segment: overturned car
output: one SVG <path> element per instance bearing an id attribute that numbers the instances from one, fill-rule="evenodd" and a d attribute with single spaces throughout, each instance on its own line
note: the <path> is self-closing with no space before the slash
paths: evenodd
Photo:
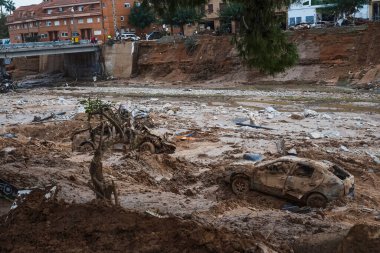
<path id="1" fill-rule="evenodd" d="M 354 176 L 345 170 L 328 161 L 319 161 L 291 156 L 285 156 L 277 159 L 262 162 L 252 165 L 234 165 L 227 170 L 228 174 L 226 180 L 231 184 L 232 190 L 235 194 L 240 195 L 247 193 L 251 189 L 296 201 L 300 202 L 311 207 L 324 208 L 329 201 L 341 198 L 347 195 L 354 196 Z"/>

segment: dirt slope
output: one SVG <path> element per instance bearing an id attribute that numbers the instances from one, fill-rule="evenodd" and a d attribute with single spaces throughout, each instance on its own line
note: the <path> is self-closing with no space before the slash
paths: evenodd
<path id="1" fill-rule="evenodd" d="M 248 70 L 242 63 L 231 43 L 232 37 L 224 36 L 198 36 L 198 45 L 194 53 L 188 54 L 183 42 L 169 43 L 162 43 L 142 42 L 139 46 L 138 75 L 139 78 L 167 81 L 191 81 L 216 79 L 237 82 L 247 82 L 252 83 L 260 81 L 275 82 L 286 82 L 291 81 L 306 82 L 317 82 L 337 84 L 353 83 L 364 84 L 377 81 L 380 77 L 380 61 L 377 56 L 380 52 L 380 47 L 377 42 L 380 35 L 380 24 L 371 24 L 364 26 L 321 29 L 314 29 L 302 31 L 289 32 L 289 39 L 296 43 L 300 57 L 299 64 L 275 76 L 266 76 L 254 70 Z"/>
<path id="2" fill-rule="evenodd" d="M 74 204 L 70 205 L 62 202 L 44 202 L 39 199 L 41 192 L 28 197 L 28 201 L 8 215 L 6 223 L 2 218 L 0 225 L 0 252 L 115 252 L 240 252 L 260 252 L 255 245 L 257 241 L 253 238 L 238 236 L 224 230 L 218 230 L 206 227 L 191 221 L 187 221 L 176 218 L 162 218 L 126 211 L 120 207 L 108 206 L 103 203 Z"/>

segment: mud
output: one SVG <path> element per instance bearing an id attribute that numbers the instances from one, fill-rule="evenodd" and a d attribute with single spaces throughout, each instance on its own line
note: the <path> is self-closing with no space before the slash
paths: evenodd
<path id="1" fill-rule="evenodd" d="M 241 86 L 232 88 L 231 82 L 225 84 L 231 89 L 196 88 L 197 82 L 189 86 L 151 83 L 143 87 L 131 82 L 128 87 L 114 87 L 114 82 L 99 83 L 99 87 L 83 87 L 25 90 L 0 96 L 1 111 L 0 148 L 0 177 L 21 189 L 55 184 L 59 185 L 58 201 L 37 206 L 25 206 L 14 211 L 6 222 L 1 218 L 1 226 L 10 230 L 0 229 L 1 252 L 23 252 L 33 250 L 37 252 L 94 252 L 120 251 L 165 252 L 247 252 L 258 243 L 279 252 L 312 252 L 326 244 L 325 252 L 334 252 L 350 229 L 357 224 L 368 224 L 375 227 L 380 225 L 380 199 L 379 188 L 380 166 L 375 159 L 380 153 L 379 117 L 380 95 L 370 92 L 342 89 L 338 87 L 278 86 L 263 89 Z M 253 191 L 242 197 L 235 196 L 223 179 L 228 165 L 234 163 L 244 163 L 244 153 L 259 153 L 268 158 L 280 157 L 275 143 L 284 138 L 285 150 L 295 149 L 299 157 L 333 161 L 355 175 L 356 191 L 355 199 L 342 199 L 329 204 L 328 208 L 301 214 L 282 210 L 286 200 Z M 175 154 L 151 154 L 107 149 L 104 155 L 103 166 L 106 179 L 114 180 L 117 185 L 121 208 L 109 207 L 91 201 L 96 197 L 87 184 L 90 179 L 88 168 L 93 155 L 92 151 L 72 152 L 71 133 L 86 127 L 86 117 L 78 101 L 89 96 L 99 96 L 117 104 L 126 103 L 150 111 L 157 131 L 168 136 L 177 146 Z M 257 129 L 236 126 L 236 122 L 248 122 L 251 113 L 265 126 L 274 130 Z M 65 111 L 65 117 L 58 117 L 42 123 L 32 123 L 33 115 L 47 115 Z M 316 116 L 296 120 L 290 116 L 295 113 L 302 114 L 305 109 L 316 110 Z M 149 211 L 168 218 L 161 219 L 145 213 Z M 311 137 L 311 133 L 323 134 L 320 139 Z M 4 137 L 6 133 L 13 133 L 15 138 Z M 7 208 L 3 206 L 0 210 L 4 213 Z M 363 237 L 365 242 L 372 239 Z M 320 238 L 310 242 L 310 238 Z"/>
<path id="2" fill-rule="evenodd" d="M 8 214 L 5 222 L 1 223 L 0 228 L 1 252 L 25 252 L 29 251 L 40 252 L 237 252 L 262 252 L 258 245 L 262 238 L 258 238 L 236 235 L 226 230 L 220 230 L 202 225 L 193 221 L 170 217 L 161 218 L 126 210 L 120 207 L 108 206 L 103 203 L 92 202 L 85 204 L 70 204 L 56 201 L 42 202 L 35 196 L 28 196 L 25 202 L 15 210 Z"/>

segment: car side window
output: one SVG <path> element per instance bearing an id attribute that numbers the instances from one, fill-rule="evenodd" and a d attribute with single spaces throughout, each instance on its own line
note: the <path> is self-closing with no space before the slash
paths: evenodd
<path id="1" fill-rule="evenodd" d="M 266 171 L 270 174 L 287 174 L 287 170 L 285 165 L 284 164 L 279 162 L 280 163 L 277 163 L 271 164 L 266 167 Z"/>
<path id="2" fill-rule="evenodd" d="M 314 172 L 314 168 L 311 167 L 307 165 L 301 164 L 297 164 L 297 166 L 294 170 L 293 172 L 293 176 L 309 178 L 311 178 Z"/>

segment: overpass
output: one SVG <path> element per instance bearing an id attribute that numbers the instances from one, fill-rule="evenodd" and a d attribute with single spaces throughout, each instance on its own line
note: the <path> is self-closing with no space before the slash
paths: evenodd
<path id="1" fill-rule="evenodd" d="M 55 42 L 39 42 L 23 43 L 0 45 L 0 59 L 6 59 L 19 57 L 38 56 L 47 55 L 68 54 L 92 52 L 96 52 L 100 50 L 100 45 L 96 44 L 93 44 L 88 41 L 80 41 L 80 44 L 74 44 L 70 41 L 59 41 Z"/>

